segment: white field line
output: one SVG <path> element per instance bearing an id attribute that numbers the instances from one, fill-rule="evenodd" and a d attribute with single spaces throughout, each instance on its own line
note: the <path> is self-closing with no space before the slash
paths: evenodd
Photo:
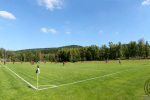
<path id="1" fill-rule="evenodd" d="M 136 69 L 141 68 L 146 66 L 142 66 L 142 67 L 135 68 L 122 71 L 110 74 L 102 76 L 92 78 L 83 80 L 70 83 L 59 85 L 53 87 L 49 87 L 40 89 L 37 90 L 43 90 L 57 87 L 71 85 L 69 84 L 74 84 L 83 82 L 96 79 L 105 77 L 113 75 L 120 73 L 125 72 Z"/>
<path id="2" fill-rule="evenodd" d="M 96 71 L 105 71 L 103 70 L 96 70 L 90 69 L 86 69 L 74 68 L 63 67 L 61 68 L 73 69 L 85 70 Z"/>
<path id="3" fill-rule="evenodd" d="M 45 86 L 57 87 L 54 85 L 40 85 L 37 87 Z M 38 86 L 34 86 L 36 87 Z"/>
<path id="4" fill-rule="evenodd" d="M 36 90 L 38 89 L 31 84 L 25 80 L 13 71 L 9 69 L 9 68 L 4 65 L 4 66 L 17 76 L 21 79 L 26 83 L 32 87 L 32 88 Z"/>

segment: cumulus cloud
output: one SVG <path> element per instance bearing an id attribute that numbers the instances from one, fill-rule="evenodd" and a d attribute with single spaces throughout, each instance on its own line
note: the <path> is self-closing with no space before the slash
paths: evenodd
<path id="1" fill-rule="evenodd" d="M 51 32 L 51 33 L 55 34 L 56 32 L 56 30 L 54 29 L 49 29 L 44 27 L 40 29 L 42 30 L 41 31 L 45 33 Z"/>
<path id="2" fill-rule="evenodd" d="M 142 5 L 150 5 L 150 0 L 146 0 L 142 2 Z"/>
<path id="3" fill-rule="evenodd" d="M 58 0 L 38 0 L 38 2 L 39 6 L 43 6 L 47 8 L 45 9 L 48 9 L 52 11 L 54 10 L 52 9 L 62 9 L 62 1 Z"/>
<path id="4" fill-rule="evenodd" d="M 53 33 L 56 33 L 56 31 L 57 30 L 53 29 L 48 30 Z"/>
<path id="5" fill-rule="evenodd" d="M 45 28 L 41 28 L 41 31 L 45 33 L 47 32 L 47 29 Z"/>
<path id="6" fill-rule="evenodd" d="M 65 33 L 69 35 L 71 33 L 69 31 Z"/>
<path id="7" fill-rule="evenodd" d="M 12 19 L 16 19 L 14 15 L 6 11 L 0 11 L 0 16 L 5 18 Z"/>

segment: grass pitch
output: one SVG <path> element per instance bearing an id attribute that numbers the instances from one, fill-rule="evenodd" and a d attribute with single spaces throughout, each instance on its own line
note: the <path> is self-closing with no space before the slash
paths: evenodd
<path id="1" fill-rule="evenodd" d="M 146 98 L 142 95 L 146 95 L 144 91 L 144 85 L 147 80 L 150 79 L 150 62 L 146 61 L 122 61 L 121 65 L 116 61 L 110 61 L 106 64 L 105 62 L 96 62 L 70 63 L 66 63 L 64 67 L 62 63 L 43 63 L 31 65 L 30 63 L 22 63 L 24 64 L 18 63 L 13 64 L 11 63 L 7 63 L 7 67 L 16 73 L 25 80 L 31 84 L 36 87 L 37 83 L 37 74 L 35 73 L 38 65 L 40 66 L 39 85 L 39 89 L 38 91 L 34 89 L 29 85 L 23 81 L 13 73 L 5 67 L 4 68 L 3 63 L 0 63 L 0 100 L 37 100 L 45 100 L 43 99 L 52 100 L 107 100 L 111 100 L 109 99 L 118 100 L 140 100 Z"/>

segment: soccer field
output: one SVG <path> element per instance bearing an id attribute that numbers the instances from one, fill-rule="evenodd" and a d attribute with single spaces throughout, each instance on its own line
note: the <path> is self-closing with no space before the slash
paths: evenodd
<path id="1" fill-rule="evenodd" d="M 62 63 L 43 63 L 31 65 L 30 63 L 22 63 L 24 64 L 18 63 L 13 64 L 11 63 L 7 63 L 6 67 L 0 62 L 0 100 L 42 100 L 46 99 L 51 100 L 111 100 L 139 100 L 143 99 L 145 94 L 144 89 L 144 85 L 147 80 L 150 79 L 150 62 L 128 61 L 123 61 L 121 65 L 117 62 L 108 62 L 107 64 L 104 62 L 94 62 L 72 63 L 66 63 L 64 67 Z M 36 90 L 31 86 L 37 88 L 37 74 L 35 73 L 38 65 L 40 66 L 40 72 L 38 85 L 40 90 Z M 33 86 L 28 85 L 26 82 L 30 83 Z"/>

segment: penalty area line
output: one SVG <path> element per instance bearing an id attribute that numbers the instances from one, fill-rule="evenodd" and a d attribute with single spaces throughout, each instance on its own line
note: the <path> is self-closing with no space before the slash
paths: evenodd
<path id="1" fill-rule="evenodd" d="M 29 85 L 34 89 L 37 90 L 37 88 L 32 85 L 32 84 L 28 82 L 17 74 L 13 71 L 4 65 L 4 67 L 5 67 L 17 76 L 22 80 Z"/>
<path id="2" fill-rule="evenodd" d="M 88 79 L 78 81 L 70 83 L 59 85 L 46 88 L 38 89 L 39 90 L 43 90 L 53 88 L 64 86 L 71 85 L 71 84 L 75 84 L 83 82 L 92 80 L 105 77 L 117 74 L 124 72 L 128 72 L 128 71 L 140 68 L 144 67 L 148 67 L 146 66 L 141 66 L 143 67 L 134 68 L 126 70 L 113 73 L 106 75 L 101 76 Z"/>

